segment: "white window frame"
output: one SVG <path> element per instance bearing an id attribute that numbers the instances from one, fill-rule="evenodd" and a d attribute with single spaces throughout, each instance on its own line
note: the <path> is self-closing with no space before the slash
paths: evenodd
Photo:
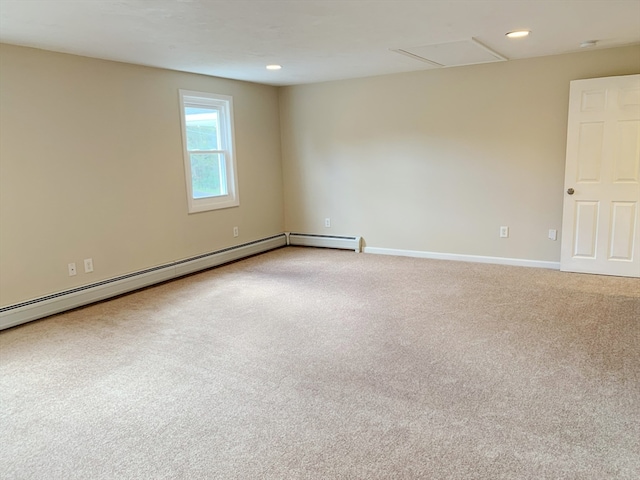
<path id="1" fill-rule="evenodd" d="M 184 164 L 188 206 L 188 213 L 194 213 L 239 206 L 239 199 L 235 153 L 233 111 L 233 100 L 231 96 L 179 89 L 180 114 L 182 129 Z M 220 144 L 218 150 L 199 151 L 203 153 L 218 153 L 224 156 L 225 173 L 221 181 L 226 180 L 225 184 L 227 193 L 223 195 L 201 198 L 193 198 L 190 152 L 187 147 L 187 141 L 185 107 L 212 108 L 218 111 Z"/>

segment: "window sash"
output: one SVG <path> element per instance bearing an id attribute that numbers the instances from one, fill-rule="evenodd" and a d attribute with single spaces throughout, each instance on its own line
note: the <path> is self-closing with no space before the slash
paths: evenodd
<path id="1" fill-rule="evenodd" d="M 228 156 L 226 151 L 222 150 L 189 150 L 190 165 L 190 169 L 193 163 L 193 155 L 206 155 L 211 154 L 216 155 L 220 155 L 218 165 L 217 171 L 220 193 L 211 195 L 196 195 L 196 193 L 193 189 L 195 181 L 194 172 L 191 170 L 191 199 L 196 200 L 207 198 L 223 197 L 229 195 L 227 179 L 228 161 Z"/>

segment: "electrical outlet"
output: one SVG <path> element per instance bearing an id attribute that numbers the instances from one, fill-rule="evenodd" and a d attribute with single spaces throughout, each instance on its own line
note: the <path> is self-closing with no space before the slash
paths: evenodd
<path id="1" fill-rule="evenodd" d="M 93 267 L 93 263 L 92 258 L 87 258 L 89 259 L 84 259 L 84 271 L 85 273 L 89 273 L 93 272 L 94 268 Z"/>
<path id="2" fill-rule="evenodd" d="M 509 236 L 509 227 L 507 226 L 502 226 L 501 225 L 499 234 L 500 238 L 508 238 Z"/>
<path id="3" fill-rule="evenodd" d="M 331 219 L 327 217 L 326 219 L 325 217 L 325 226 L 326 228 L 330 228 L 331 226 Z"/>
<path id="4" fill-rule="evenodd" d="M 557 240 L 557 230 L 555 229 L 549 229 L 548 234 L 548 238 L 551 240 Z"/>
<path id="5" fill-rule="evenodd" d="M 68 275 L 70 276 L 74 276 L 77 274 L 76 265 L 75 263 L 69 263 L 68 266 Z"/>
<path id="6" fill-rule="evenodd" d="M 233 237 L 238 237 L 239 235 L 239 229 L 236 225 L 234 228 L 233 226 Z"/>

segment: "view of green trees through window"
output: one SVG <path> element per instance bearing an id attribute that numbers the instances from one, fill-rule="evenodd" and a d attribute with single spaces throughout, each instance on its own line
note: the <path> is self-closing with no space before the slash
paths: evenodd
<path id="1" fill-rule="evenodd" d="M 217 109 L 185 107 L 185 121 L 187 140 L 187 148 L 190 159 L 192 183 L 192 193 L 194 199 L 226 195 L 225 166 L 224 154 L 221 150 L 221 144 L 219 130 L 219 117 Z"/>
<path id="2" fill-rule="evenodd" d="M 193 198 L 202 198 L 222 195 L 220 181 L 220 169 L 221 163 L 220 154 L 210 154 L 190 153 L 192 180 L 192 190 Z"/>

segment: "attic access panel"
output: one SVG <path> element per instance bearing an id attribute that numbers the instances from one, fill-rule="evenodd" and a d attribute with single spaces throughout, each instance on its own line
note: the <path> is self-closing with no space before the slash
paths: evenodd
<path id="1" fill-rule="evenodd" d="M 397 49 L 393 50 L 398 53 L 403 54 L 432 65 L 442 67 L 448 67 L 497 62 L 507 60 L 505 57 L 487 47 L 473 38 L 458 41 L 414 47 Z"/>

